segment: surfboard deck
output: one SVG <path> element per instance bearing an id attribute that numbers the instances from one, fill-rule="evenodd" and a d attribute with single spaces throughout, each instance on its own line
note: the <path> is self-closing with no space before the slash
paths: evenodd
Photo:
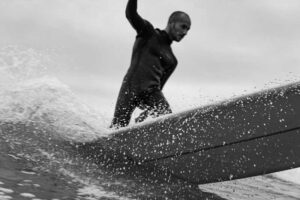
<path id="1" fill-rule="evenodd" d="M 217 104 L 195 109 L 161 118 L 151 122 L 120 130 L 112 134 L 111 138 L 107 140 L 105 146 L 117 155 L 121 155 L 125 159 L 131 159 L 136 163 L 143 166 L 152 165 L 168 171 L 176 177 L 197 184 L 236 179 L 265 174 L 293 168 L 300 167 L 300 126 L 300 82 L 244 96 Z M 85 145 L 94 147 L 103 146 L 103 141 L 96 141 Z"/>

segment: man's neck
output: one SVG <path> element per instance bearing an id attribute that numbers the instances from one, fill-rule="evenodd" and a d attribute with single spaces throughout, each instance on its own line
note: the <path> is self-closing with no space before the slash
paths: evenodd
<path id="1" fill-rule="evenodd" d="M 170 28 L 167 26 L 164 30 L 167 34 L 169 39 L 171 42 L 172 44 L 173 40 L 173 39 L 170 33 Z"/>

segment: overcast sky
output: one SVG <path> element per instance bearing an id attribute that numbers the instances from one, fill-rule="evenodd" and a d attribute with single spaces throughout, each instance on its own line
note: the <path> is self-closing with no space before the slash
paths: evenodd
<path id="1" fill-rule="evenodd" d="M 188 84 L 200 87 L 207 84 L 234 85 L 248 84 L 252 85 L 266 83 L 278 78 L 283 80 L 300 78 L 300 0 L 294 0 L 142 0 L 138 0 L 138 11 L 140 15 L 151 22 L 154 26 L 163 29 L 171 12 L 178 10 L 186 11 L 192 19 L 192 27 L 186 38 L 179 43 L 173 43 L 173 50 L 179 62 L 177 69 L 168 84 L 173 86 L 177 84 Z M 129 65 L 135 34 L 125 17 L 126 0 L 0 0 L 0 47 L 9 44 L 18 45 L 52 52 L 54 61 L 61 68 L 53 66 L 52 71 L 56 71 L 58 75 L 65 74 L 68 81 L 75 77 L 91 83 L 86 83 L 92 88 L 101 80 L 108 86 L 114 86 L 115 94 Z M 78 85 L 82 84 L 79 80 Z"/>

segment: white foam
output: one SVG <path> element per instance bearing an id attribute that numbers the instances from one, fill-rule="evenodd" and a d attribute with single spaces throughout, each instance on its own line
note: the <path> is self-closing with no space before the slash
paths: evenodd
<path id="1" fill-rule="evenodd" d="M 3 200 L 7 200 L 14 199 L 10 196 L 6 195 L 1 195 L 0 193 L 0 199 Z"/>
<path id="2" fill-rule="evenodd" d="M 1 191 L 5 193 L 13 193 L 14 191 L 10 189 L 0 187 L 0 191 Z"/>
<path id="3" fill-rule="evenodd" d="M 19 85 L 12 89 L 4 92 L 1 96 L 3 97 L 0 101 L 1 104 L 0 109 L 0 119 L 3 121 L 11 121 L 16 122 L 20 121 L 24 122 L 31 121 L 35 121 L 42 124 L 44 127 L 48 127 L 55 130 L 53 137 L 74 141 L 90 141 L 107 135 L 107 129 L 101 126 L 101 115 L 96 114 L 89 108 L 80 102 L 76 96 L 63 84 L 56 79 L 47 77 L 43 77 L 35 80 L 31 80 Z"/>
<path id="4" fill-rule="evenodd" d="M 9 156 L 15 159 L 16 160 L 20 160 L 20 158 L 16 156 L 10 154 L 6 154 Z"/>
<path id="5" fill-rule="evenodd" d="M 3 185 L 4 183 L 0 181 L 0 185 Z"/>
<path id="6" fill-rule="evenodd" d="M 59 170 L 61 173 L 74 179 L 74 182 L 82 183 L 81 184 L 85 186 L 77 190 L 77 192 L 78 196 L 88 198 L 86 199 L 93 200 L 97 200 L 100 198 L 114 198 L 122 200 L 126 200 L 129 198 L 123 198 L 112 192 L 108 192 L 104 190 L 101 186 L 92 184 L 90 180 L 84 180 L 72 172 L 69 171 L 63 168 L 59 169 Z"/>
<path id="7" fill-rule="evenodd" d="M 21 173 L 29 175 L 35 175 L 37 173 L 33 172 L 25 171 L 21 171 Z"/>
<path id="8" fill-rule="evenodd" d="M 33 198 L 36 196 L 34 194 L 28 193 L 21 193 L 20 196 L 21 196 L 29 198 Z"/>
<path id="9" fill-rule="evenodd" d="M 123 200 L 127 200 L 129 198 L 121 197 L 113 193 L 105 191 L 105 190 L 98 186 L 94 185 L 90 185 L 82 188 L 78 189 L 78 195 L 84 197 L 88 197 L 89 200 L 96 200 L 100 198 L 114 198 Z"/>

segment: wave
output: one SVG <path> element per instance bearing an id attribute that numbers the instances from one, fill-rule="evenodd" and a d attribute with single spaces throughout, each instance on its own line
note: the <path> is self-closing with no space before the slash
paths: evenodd
<path id="1" fill-rule="evenodd" d="M 51 128 L 55 133 L 54 137 L 72 141 L 81 142 L 93 140 L 108 135 L 109 131 L 105 127 L 105 121 L 104 117 L 94 111 L 86 105 L 82 103 L 70 89 L 56 78 L 48 76 L 45 72 L 45 68 L 41 62 L 40 56 L 32 50 L 21 51 L 13 47 L 0 51 L 0 73 L 1 77 L 7 77 L 0 82 L 0 94 L 2 98 L 0 100 L 0 122 L 21 122 L 25 123 L 32 122 Z"/>
<path id="2" fill-rule="evenodd" d="M 67 85 L 47 73 L 48 61 L 48 57 L 31 49 L 22 49 L 13 45 L 0 49 L 0 74 L 1 78 L 0 83 L 0 158 L 7 162 L 11 159 L 12 165 L 17 165 L 13 161 L 23 160 L 21 172 L 28 174 L 38 174 L 42 171 L 48 173 L 53 177 L 59 174 L 76 185 L 77 198 L 84 199 L 98 199 L 102 197 L 109 199 L 145 199 L 149 198 L 192 199 L 206 198 L 211 199 L 223 199 L 214 194 L 202 192 L 197 188 L 193 188 L 187 184 L 173 182 L 167 183 L 151 179 L 151 174 L 145 175 L 139 169 L 117 168 L 102 162 L 95 162 L 79 153 L 72 143 L 86 142 L 108 136 L 112 132 L 107 128 L 106 118 L 82 102 L 71 90 Z M 248 184 L 254 185 L 258 181 L 254 180 Z M 0 179 L 1 188 L 6 183 Z M 214 192 L 219 186 L 215 186 L 210 192 Z M 40 180 L 37 175 L 36 180 Z M 244 189 L 248 191 L 248 187 Z"/>

